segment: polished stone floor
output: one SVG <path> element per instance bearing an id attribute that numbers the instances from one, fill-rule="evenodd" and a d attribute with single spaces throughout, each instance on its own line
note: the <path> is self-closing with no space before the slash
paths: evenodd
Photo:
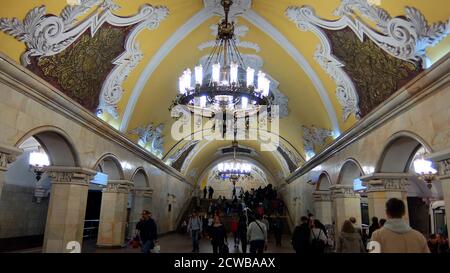
<path id="1" fill-rule="evenodd" d="M 171 234 L 160 237 L 159 241 L 161 253 L 191 253 L 192 247 L 191 238 L 186 234 Z M 95 241 L 84 241 L 82 253 L 139 253 L 140 249 L 129 246 L 122 248 L 117 248 L 113 249 L 109 248 L 97 248 L 95 245 Z M 294 252 L 290 244 L 290 235 L 284 235 L 282 241 L 282 246 L 276 246 L 273 236 L 269 238 L 267 253 L 294 253 Z M 204 237 L 200 242 L 200 253 L 212 253 L 212 247 L 210 241 Z M 239 248 L 234 248 L 234 243 L 231 234 L 228 238 L 228 245 L 230 249 L 230 253 L 241 253 L 240 245 Z M 42 248 L 34 248 L 16 252 L 29 253 L 40 253 Z"/>

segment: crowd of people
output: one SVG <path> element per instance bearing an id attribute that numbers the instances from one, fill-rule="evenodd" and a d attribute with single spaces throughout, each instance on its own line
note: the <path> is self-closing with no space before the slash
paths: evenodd
<path id="1" fill-rule="evenodd" d="M 406 211 L 404 201 L 394 198 L 387 200 L 386 207 L 386 211 L 387 219 L 372 218 L 372 223 L 367 233 L 358 226 L 355 217 L 351 217 L 343 222 L 342 226 L 338 235 L 334 242 L 328 238 L 327 231 L 322 223 L 311 215 L 301 217 L 301 224 L 295 228 L 292 238 L 292 243 L 294 250 L 298 253 L 323 253 L 327 251 L 342 253 L 362 253 L 367 252 L 368 245 L 371 252 L 392 253 L 443 253 L 448 252 L 448 239 L 441 234 L 437 235 L 432 234 L 428 242 L 423 234 L 411 228 L 406 221 L 402 219 Z"/>
<path id="2" fill-rule="evenodd" d="M 224 253 L 229 251 L 227 234 L 231 234 L 235 249 L 238 249 L 240 245 L 242 253 L 262 253 L 267 247 L 267 242 L 270 230 L 274 235 L 277 246 L 281 246 L 281 241 L 284 224 L 280 216 L 284 211 L 284 203 L 278 198 L 276 190 L 270 184 L 264 188 L 252 189 L 250 191 L 242 192 L 238 196 L 234 187 L 232 193 L 233 199 L 228 199 L 224 196 L 219 196 L 217 200 L 213 200 L 214 189 L 211 187 L 203 189 L 203 196 L 205 200 L 207 196 L 211 200 L 206 210 L 202 212 L 200 207 L 195 208 L 188 220 L 182 225 L 184 229 L 183 232 L 188 232 L 192 238 L 192 252 L 199 252 L 199 241 L 201 237 L 210 239 L 213 253 Z M 229 220 L 226 225 L 222 222 L 226 216 Z"/>
<path id="3" fill-rule="evenodd" d="M 310 213 L 306 216 L 302 216 L 300 225 L 296 226 L 291 239 L 292 248 L 299 254 L 332 252 L 343 253 L 365 253 L 369 247 L 369 252 L 394 253 L 449 253 L 448 238 L 443 234 L 430 234 L 428 241 L 423 234 L 411 228 L 403 218 L 406 212 L 405 203 L 401 200 L 392 197 L 386 203 L 386 219 L 373 218 L 367 233 L 358 225 L 355 217 L 351 217 L 343 222 L 336 237 L 332 239 L 326 227 Z M 236 250 L 240 247 L 242 253 L 262 253 L 267 250 L 269 231 L 273 232 L 277 246 L 281 246 L 281 239 L 284 227 L 283 222 L 279 214 L 272 218 L 267 217 L 264 213 L 273 211 L 273 207 L 261 210 L 259 205 L 253 210 L 248 206 L 243 197 L 238 206 L 232 206 L 230 222 L 225 225 L 224 220 L 227 215 L 226 199 L 219 198 L 216 202 L 211 202 L 206 212 L 201 213 L 201 209 L 196 208 L 183 226 L 192 238 L 192 252 L 200 252 L 199 242 L 202 237 L 210 241 L 213 253 L 229 253 L 228 238 L 229 234 Z M 136 235 L 134 241 L 137 240 L 143 252 L 148 253 L 152 252 L 158 242 L 156 224 L 149 211 L 144 210 L 140 221 L 136 226 Z M 270 191 L 266 188 L 250 192 L 247 199 L 249 205 L 263 201 L 277 199 L 277 195 L 270 195 Z"/>
<path id="4" fill-rule="evenodd" d="M 283 215 L 285 207 L 282 199 L 278 197 L 277 190 L 270 183 L 265 187 L 260 187 L 257 189 L 251 189 L 250 191 L 240 192 L 238 195 L 235 186 L 232 190 L 232 198 L 228 201 L 225 196 L 220 195 L 215 203 L 211 202 L 212 210 L 207 212 L 210 214 L 214 214 L 215 210 L 221 210 L 228 216 L 232 213 L 238 213 L 242 211 L 244 207 L 251 209 L 261 215 L 274 215 L 276 214 Z M 213 200 L 214 190 L 211 186 L 207 187 L 205 186 L 203 190 L 203 197 L 205 200 L 208 195 L 208 199 Z"/>

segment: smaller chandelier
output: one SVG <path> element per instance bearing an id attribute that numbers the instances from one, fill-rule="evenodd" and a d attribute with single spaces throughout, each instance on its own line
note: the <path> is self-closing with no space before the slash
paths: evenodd
<path id="1" fill-rule="evenodd" d="M 38 152 L 31 152 L 29 158 L 29 162 L 30 170 L 34 172 L 36 177 L 36 179 L 38 182 L 41 178 L 44 172 L 45 167 L 49 166 L 50 162 L 48 157 L 45 153 L 41 151 L 36 151 Z"/>
<path id="2" fill-rule="evenodd" d="M 252 177 L 252 168 L 251 164 L 238 162 L 236 159 L 236 151 L 238 147 L 238 143 L 235 139 L 232 143 L 233 151 L 233 158 L 232 162 L 226 162 L 217 164 L 217 170 L 215 171 L 214 178 L 222 180 L 229 180 L 235 185 L 238 180 L 243 180 L 248 179 Z"/>
<path id="3" fill-rule="evenodd" d="M 208 118 L 213 118 L 217 112 L 232 112 L 235 117 L 246 117 L 252 115 L 257 114 L 263 105 L 270 107 L 272 99 L 269 95 L 270 87 L 270 80 L 264 72 L 260 71 L 256 74 L 253 68 L 245 66 L 243 59 L 236 45 L 234 30 L 234 22 L 228 22 L 228 14 L 233 1 L 229 0 L 225 0 L 220 2 L 224 8 L 225 13 L 225 17 L 218 25 L 218 33 L 215 45 L 207 59 L 205 67 L 200 64 L 195 67 L 193 71 L 189 68 L 184 71 L 179 79 L 179 94 L 175 99 L 169 109 L 179 105 L 187 107 L 190 112 Z M 177 111 L 173 116 L 176 118 L 180 117 Z"/>
<path id="4" fill-rule="evenodd" d="M 432 162 L 428 160 L 420 159 L 418 159 L 414 161 L 414 170 L 418 175 L 419 173 L 419 178 L 423 180 L 427 183 L 427 186 L 430 190 L 432 187 L 432 183 L 436 178 L 436 176 L 437 170 L 432 167 Z"/>

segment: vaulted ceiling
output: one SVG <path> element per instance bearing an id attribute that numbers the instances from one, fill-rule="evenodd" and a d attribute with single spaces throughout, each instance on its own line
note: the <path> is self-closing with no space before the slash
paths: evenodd
<path id="1" fill-rule="evenodd" d="M 329 20 L 336 20 L 342 17 L 332 13 L 345 2 L 365 2 L 361 0 L 329 0 L 325 1 L 307 0 L 236 0 L 235 5 L 250 3 L 250 9 L 244 10 L 236 19 L 238 26 L 247 27 L 239 38 L 254 48 L 240 48 L 242 53 L 257 55 L 263 60 L 262 69 L 278 82 L 278 89 L 288 100 L 288 115 L 281 118 L 279 134 L 288 150 L 301 158 L 296 164 L 301 164 L 305 155 L 302 126 L 312 126 L 333 131 L 335 136 L 352 127 L 358 119 L 352 113 L 345 120 L 342 106 L 336 94 L 337 82 L 317 61 L 315 54 L 321 41 L 314 31 L 301 31 L 285 12 L 290 7 L 310 6 L 315 10 L 317 17 Z M 155 29 L 144 29 L 137 34 L 136 40 L 143 57 L 128 73 L 122 84 L 123 94 L 117 105 L 117 117 L 105 112 L 99 117 L 117 129 L 127 133 L 140 126 L 164 123 L 164 150 L 162 156 L 164 161 L 184 146 L 171 136 L 171 125 L 174 121 L 171 117 L 168 108 L 177 93 L 178 77 L 185 68 L 195 66 L 201 57 L 209 53 L 210 47 L 200 51 L 199 46 L 204 43 L 215 39 L 211 26 L 217 24 L 220 19 L 208 5 L 216 6 L 219 0 L 113 0 L 120 8 L 111 11 L 115 15 L 128 17 L 136 14 L 142 5 L 163 6 L 168 9 L 168 14 Z M 378 1 L 372 0 L 393 17 L 405 15 L 405 7 L 409 6 L 419 10 L 430 24 L 440 21 L 449 23 L 450 7 L 447 0 L 384 0 Z M 22 21 L 30 10 L 41 5 L 45 5 L 47 14 L 59 15 L 67 4 L 65 0 L 3 0 L 0 12 L 0 18 L 17 18 Z M 231 145 L 229 141 L 202 141 L 190 156 L 190 164 L 182 169 L 187 174 L 192 169 L 201 172 L 220 155 L 215 153 L 219 148 Z M 286 169 L 278 152 L 262 152 L 258 141 L 245 141 L 239 144 L 256 150 L 252 156 L 269 170 L 277 170 Z M 3 32 L 0 35 L 0 50 L 19 62 L 21 56 L 27 49 L 26 44 Z M 426 54 L 433 63 L 450 50 L 450 38 L 447 37 L 437 45 L 426 48 Z M 369 26 L 375 28 L 375 23 L 364 16 L 357 17 Z M 86 12 L 76 20 L 80 22 L 89 17 L 90 13 Z M 355 72 L 345 71 L 352 76 L 357 87 Z M 357 67 L 366 66 L 371 67 L 371 63 L 362 64 L 356 63 Z M 137 135 L 129 134 L 130 138 L 137 140 Z M 91 57 L 96 59 L 98 54 Z M 104 1 L 90 1 L 98 3 Z M 130 34 L 128 28 L 125 33 Z"/>

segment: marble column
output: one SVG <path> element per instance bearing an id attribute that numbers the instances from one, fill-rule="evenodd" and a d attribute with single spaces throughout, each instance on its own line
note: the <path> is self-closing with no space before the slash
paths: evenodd
<path id="1" fill-rule="evenodd" d="M 136 188 L 132 190 L 133 198 L 133 203 L 131 209 L 129 223 L 129 237 L 134 236 L 135 232 L 135 228 L 141 217 L 142 210 L 148 210 L 152 213 L 152 196 L 153 190 L 148 187 L 144 188 Z"/>
<path id="2" fill-rule="evenodd" d="M 445 212 L 446 217 L 447 229 L 448 234 L 450 234 L 450 149 L 446 149 L 446 150 L 432 154 L 427 158 L 434 161 L 438 164 L 438 170 L 439 172 L 436 178 L 440 180 L 442 188 L 445 205 Z"/>
<path id="3" fill-rule="evenodd" d="M 368 197 L 368 201 L 369 217 L 387 218 L 386 213 L 386 202 L 391 198 L 396 198 L 401 200 L 405 203 L 406 212 L 404 217 L 405 221 L 409 221 L 408 205 L 407 200 L 407 189 L 408 181 L 412 176 L 411 174 L 403 173 L 375 173 L 373 174 L 367 175 L 360 178 L 363 183 L 367 188 L 366 192 Z"/>
<path id="4" fill-rule="evenodd" d="M 353 185 L 342 185 L 338 184 L 330 187 L 332 201 L 333 211 L 333 218 L 335 226 L 335 234 L 338 235 L 340 231 L 345 220 L 347 220 L 351 217 L 355 217 L 357 222 L 356 223 L 357 226 L 361 226 L 361 198 L 359 194 L 355 193 L 353 189 Z"/>
<path id="5" fill-rule="evenodd" d="M 332 223 L 332 204 L 330 191 L 315 191 L 313 193 L 315 218 L 319 220 L 325 225 L 331 225 Z"/>
<path id="6" fill-rule="evenodd" d="M 52 178 L 52 183 L 44 237 L 43 253 L 63 253 L 72 252 L 72 248 L 74 244 L 78 245 L 80 251 L 83 239 L 83 233 L 88 191 L 89 184 L 96 172 L 92 170 L 75 167 L 67 167 L 51 166 L 46 168 L 46 172 Z"/>
<path id="7" fill-rule="evenodd" d="M 2 191 L 3 187 L 6 182 L 5 175 L 6 172 L 9 164 L 15 161 L 17 156 L 19 156 L 22 152 L 22 150 L 12 146 L 8 146 L 6 145 L 0 144 L 0 197 L 1 199 Z"/>
<path id="8" fill-rule="evenodd" d="M 133 183 L 127 180 L 109 180 L 105 189 L 103 189 L 98 233 L 97 246 L 102 247 L 123 247 L 125 243 L 125 237 L 127 222 L 127 211 L 128 195 L 133 185 Z"/>

